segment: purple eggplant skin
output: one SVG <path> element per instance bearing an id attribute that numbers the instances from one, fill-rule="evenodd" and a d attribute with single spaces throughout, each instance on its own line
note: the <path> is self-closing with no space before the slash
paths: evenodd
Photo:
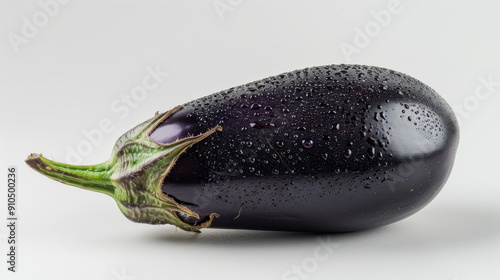
<path id="1" fill-rule="evenodd" d="M 219 124 L 223 129 L 190 148 L 182 154 L 163 182 L 161 191 L 199 214 L 200 219 L 182 218 L 191 225 L 208 219 L 210 212 L 221 215 L 212 222 L 212 228 L 334 232 L 354 231 L 377 227 L 395 222 L 411 215 L 424 207 L 438 194 L 451 172 L 459 140 L 459 128 L 453 111 L 443 98 L 425 84 L 407 75 L 391 70 L 372 66 L 352 65 L 330 65 L 294 71 L 233 88 L 189 102 L 158 126 L 149 138 L 164 145 L 187 136 L 202 133 Z"/>

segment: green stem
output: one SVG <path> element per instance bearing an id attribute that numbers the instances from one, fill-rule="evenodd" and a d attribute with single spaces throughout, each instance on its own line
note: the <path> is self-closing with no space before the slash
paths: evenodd
<path id="1" fill-rule="evenodd" d="M 35 170 L 48 177 L 57 181 L 84 189 L 107 194 L 114 197 L 116 186 L 111 180 L 111 176 L 114 170 L 114 164 L 110 160 L 100 164 L 88 166 L 79 166 L 59 163 L 48 159 L 39 154 L 32 154 L 27 158 L 26 163 Z"/>

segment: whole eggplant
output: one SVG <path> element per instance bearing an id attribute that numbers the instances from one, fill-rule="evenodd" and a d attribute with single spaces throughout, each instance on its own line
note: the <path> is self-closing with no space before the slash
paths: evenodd
<path id="1" fill-rule="evenodd" d="M 358 65 L 330 65 L 294 71 L 233 88 L 195 100 L 158 115 L 129 131 L 117 141 L 110 159 L 102 164 L 91 166 L 73 166 L 54 162 L 36 154 L 29 155 L 27 163 L 39 172 L 64 183 L 108 194 L 113 197 L 124 214 L 133 221 L 155 224 L 168 223 L 193 232 L 205 227 L 274 230 L 336 232 L 368 229 L 398 221 L 420 210 L 438 194 L 451 172 L 459 139 L 457 121 L 450 107 L 434 90 L 410 76 L 384 68 Z"/>

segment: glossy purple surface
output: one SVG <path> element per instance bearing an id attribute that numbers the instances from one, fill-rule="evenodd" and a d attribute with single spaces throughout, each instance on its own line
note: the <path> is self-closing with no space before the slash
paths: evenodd
<path id="1" fill-rule="evenodd" d="M 187 136 L 204 132 L 216 125 L 221 125 L 223 129 L 187 150 L 180 158 L 163 182 L 162 191 L 200 214 L 201 220 L 214 211 L 221 216 L 213 221 L 212 227 L 278 230 L 321 231 L 335 232 L 365 229 L 383 225 L 402 219 L 416 212 L 432 200 L 443 186 L 451 171 L 458 143 L 458 127 L 452 111 L 446 102 L 430 88 L 409 76 L 387 69 L 365 66 L 332 65 L 295 71 L 234 88 L 187 103 L 153 132 L 150 138 L 161 143 L 168 143 Z"/>

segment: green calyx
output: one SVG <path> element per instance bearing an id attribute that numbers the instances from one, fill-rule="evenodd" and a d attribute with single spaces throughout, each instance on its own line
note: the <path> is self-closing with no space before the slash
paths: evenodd
<path id="1" fill-rule="evenodd" d="M 162 192 L 161 187 L 163 181 L 181 154 L 187 149 L 215 132 L 222 130 L 219 125 L 206 132 L 196 136 L 188 137 L 166 145 L 154 142 L 149 137 L 153 130 L 166 119 L 181 108 L 180 106 L 162 114 L 158 114 L 151 119 L 139 125 L 124 135 L 115 143 L 111 158 L 100 164 L 85 166 L 78 166 L 58 163 L 50 160 L 39 154 L 31 154 L 26 160 L 27 164 L 40 173 L 59 182 L 85 189 L 107 194 L 114 198 L 123 214 L 132 221 L 153 224 L 171 224 L 187 231 L 198 231 L 209 226 L 217 214 L 213 213 L 205 220 L 198 224 L 188 224 L 179 218 L 178 213 L 199 219 L 199 215 Z"/>

